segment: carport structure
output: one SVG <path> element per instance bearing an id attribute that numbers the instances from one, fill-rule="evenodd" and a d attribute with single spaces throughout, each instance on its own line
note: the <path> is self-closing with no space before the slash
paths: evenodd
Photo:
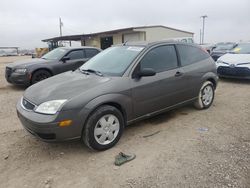
<path id="1" fill-rule="evenodd" d="M 118 44 L 123 43 L 127 41 L 150 41 L 166 39 L 175 38 L 188 37 L 192 38 L 194 34 L 194 33 L 177 29 L 164 26 L 160 25 L 153 25 L 155 26 L 133 27 L 125 28 L 107 31 L 95 33 L 87 34 L 74 35 L 62 36 L 41 40 L 44 42 L 47 42 L 53 46 L 51 47 L 58 46 L 59 42 L 62 41 L 69 41 L 70 47 L 71 45 L 71 41 L 80 41 L 82 46 L 90 46 L 97 47 L 102 49 L 106 49 L 114 44 Z"/>

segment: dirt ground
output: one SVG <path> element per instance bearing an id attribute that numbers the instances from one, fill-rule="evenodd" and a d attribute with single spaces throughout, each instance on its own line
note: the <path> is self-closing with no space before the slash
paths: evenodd
<path id="1" fill-rule="evenodd" d="M 221 80 L 217 89 L 214 103 L 209 110 L 198 111 L 191 106 L 184 107 L 135 124 L 127 127 L 119 143 L 112 149 L 102 152 L 91 151 L 78 141 L 67 143 L 44 143 L 34 138 L 24 131 L 16 115 L 15 104 L 24 92 L 24 88 L 10 85 L 5 81 L 4 72 L 6 62 L 11 62 L 16 58 L 0 58 L 0 176 L 0 187 L 8 188 L 23 187 L 37 188 L 64 187 L 121 187 L 128 188 L 155 187 L 238 187 L 246 188 L 250 186 L 250 81 Z M 114 157 L 121 151 L 127 153 L 136 153 L 136 159 L 119 167 L 114 166 Z M 156 132 L 159 133 L 149 137 L 143 137 Z"/>

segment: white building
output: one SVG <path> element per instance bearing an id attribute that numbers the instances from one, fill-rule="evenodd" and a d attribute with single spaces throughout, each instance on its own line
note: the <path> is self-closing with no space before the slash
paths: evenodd
<path id="1" fill-rule="evenodd" d="M 104 49 L 113 45 L 123 43 L 127 41 L 157 41 L 165 39 L 180 38 L 193 38 L 194 33 L 177 29 L 164 26 L 160 25 L 155 25 L 155 26 L 133 27 L 114 30 L 107 31 L 103 32 L 87 34 L 80 35 L 76 35 L 57 37 L 43 40 L 41 41 L 47 42 L 58 43 L 58 41 L 70 41 L 70 45 L 72 41 L 80 41 L 82 46 L 91 46 L 98 47 Z"/>

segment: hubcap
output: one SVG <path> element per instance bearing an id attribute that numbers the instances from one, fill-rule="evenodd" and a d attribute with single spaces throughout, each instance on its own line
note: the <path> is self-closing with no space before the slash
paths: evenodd
<path id="1" fill-rule="evenodd" d="M 206 85 L 208 86 L 205 86 L 202 92 L 202 98 L 201 98 L 203 102 L 206 106 L 210 105 L 211 101 L 212 103 L 213 97 L 213 89 L 211 85 Z"/>
<path id="2" fill-rule="evenodd" d="M 118 134 L 119 133 L 120 125 L 119 121 L 117 117 L 111 114 L 107 115 L 105 115 L 99 119 L 95 127 L 94 131 L 94 135 L 95 139 L 99 144 L 104 145 L 110 144 L 110 143 L 114 141 Z"/>
<path id="3" fill-rule="evenodd" d="M 35 81 L 36 82 L 38 82 L 48 78 L 48 75 L 43 73 L 44 74 L 40 74 L 36 76 Z"/>

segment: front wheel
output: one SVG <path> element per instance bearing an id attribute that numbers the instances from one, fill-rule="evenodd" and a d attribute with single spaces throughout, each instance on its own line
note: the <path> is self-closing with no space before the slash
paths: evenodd
<path id="1" fill-rule="evenodd" d="M 34 84 L 50 77 L 51 77 L 51 76 L 50 72 L 49 72 L 45 70 L 39 70 L 35 72 L 34 72 L 33 76 L 32 74 L 31 84 Z"/>
<path id="2" fill-rule="evenodd" d="M 89 148 L 97 150 L 105 150 L 110 148 L 114 146 L 119 140 L 122 134 L 124 127 L 124 120 L 123 116 L 119 110 L 112 106 L 106 105 L 100 107 L 93 112 L 88 119 L 84 128 L 82 136 L 82 140 Z"/>
<path id="3" fill-rule="evenodd" d="M 200 90 L 199 95 L 197 100 L 194 104 L 196 108 L 201 109 L 205 109 L 209 108 L 212 104 L 214 99 L 214 86 L 212 82 L 208 81 L 207 81 L 205 82 L 204 82 Z"/>

